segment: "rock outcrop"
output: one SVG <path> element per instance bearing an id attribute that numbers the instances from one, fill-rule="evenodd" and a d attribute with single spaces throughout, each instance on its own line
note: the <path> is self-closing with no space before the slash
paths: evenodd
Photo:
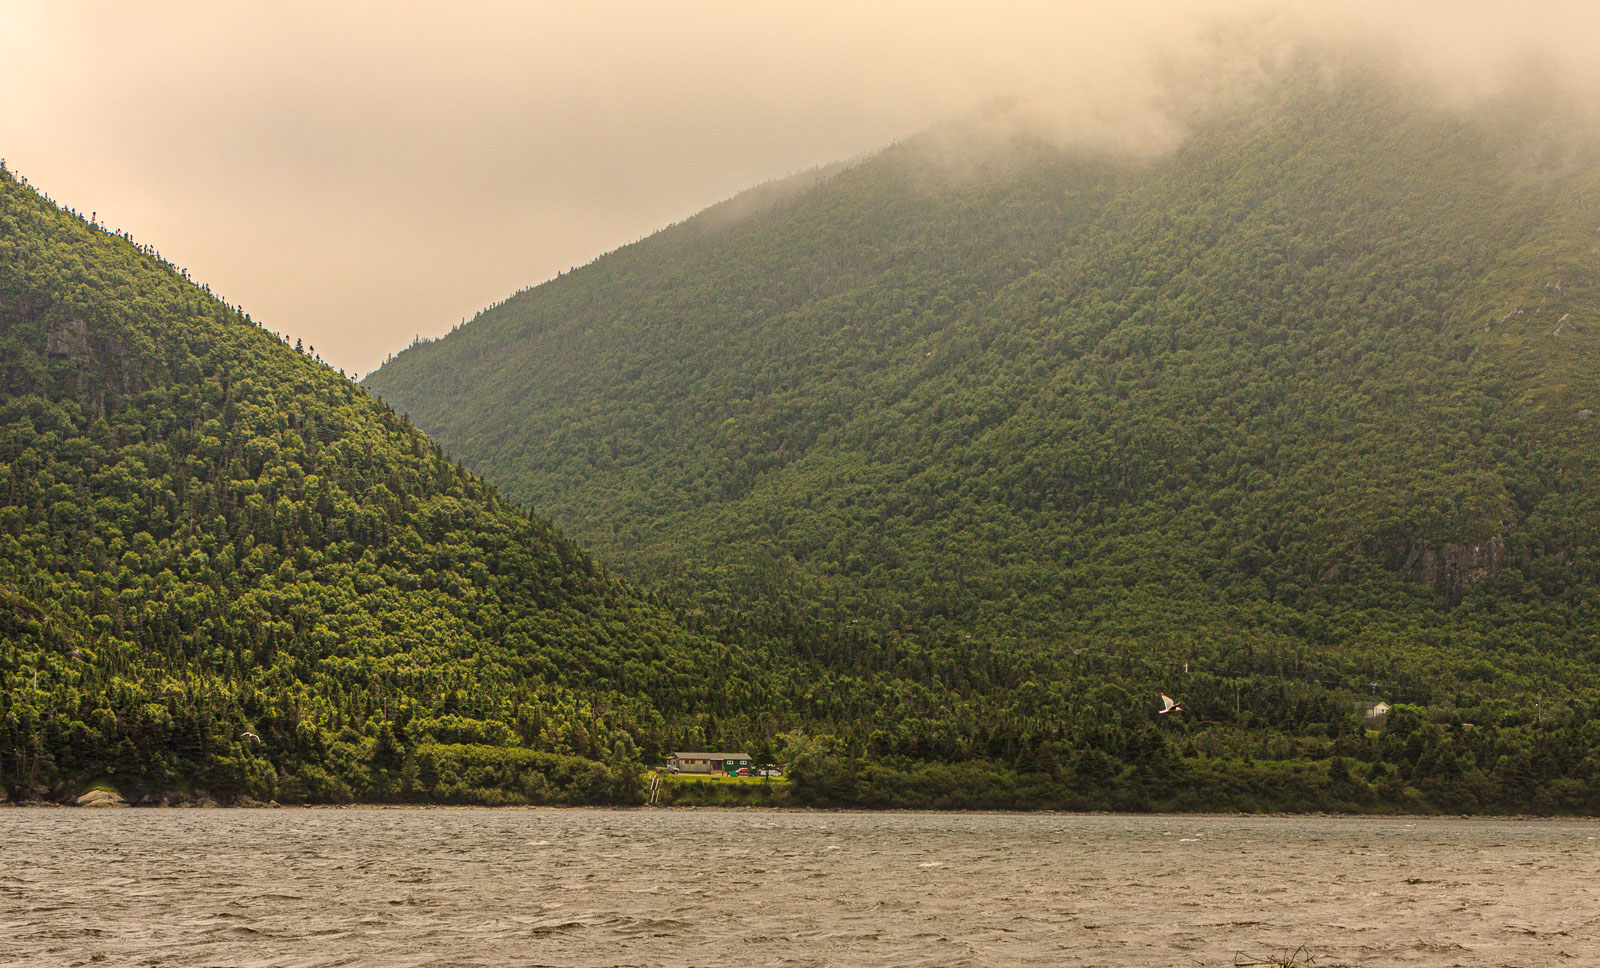
<path id="1" fill-rule="evenodd" d="M 1506 544 L 1504 537 L 1496 536 L 1479 543 L 1450 542 L 1438 547 L 1425 543 L 1414 546 L 1408 555 L 1404 570 L 1406 574 L 1423 583 L 1442 590 L 1453 590 L 1482 581 L 1500 571 L 1505 566 Z"/>
<path id="2" fill-rule="evenodd" d="M 119 795 L 113 791 L 98 789 L 89 791 L 73 801 L 75 806 L 84 807 L 125 807 L 129 804 Z"/>
<path id="3" fill-rule="evenodd" d="M 87 362 L 90 356 L 88 325 L 82 318 L 60 321 L 51 327 L 47 334 L 46 343 L 46 352 L 50 357 L 67 358 L 79 362 Z"/>
<path id="4" fill-rule="evenodd" d="M 145 382 L 129 358 L 124 342 L 116 334 L 96 334 L 83 318 L 72 318 L 52 323 L 46 333 L 45 352 L 52 359 L 70 361 L 76 368 L 72 389 L 88 398 L 92 406 L 104 410 L 107 395 L 120 396 L 138 393 L 144 389 Z"/>

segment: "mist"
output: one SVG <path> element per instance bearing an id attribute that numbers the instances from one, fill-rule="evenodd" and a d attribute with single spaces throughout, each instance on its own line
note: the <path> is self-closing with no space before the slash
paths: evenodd
<path id="1" fill-rule="evenodd" d="M 434 337 L 489 304 L 763 181 L 862 154 L 1002 98 L 1062 142 L 1143 154 L 1165 151 L 1184 136 L 1171 91 L 1222 99 L 1246 89 L 1297 43 L 1376 49 L 1451 104 L 1468 107 L 1538 73 L 1584 93 L 1600 89 L 1600 12 L 1593 3 L 1163 0 L 1109 4 L 919 2 L 772 4 L 603 2 L 567 6 L 479 2 L 451 4 L 290 2 L 254 7 L 197 2 L 122 5 L 0 1 L 0 158 L 62 203 L 133 234 L 270 328 L 313 345 L 327 362 L 364 373 L 418 336 Z"/>

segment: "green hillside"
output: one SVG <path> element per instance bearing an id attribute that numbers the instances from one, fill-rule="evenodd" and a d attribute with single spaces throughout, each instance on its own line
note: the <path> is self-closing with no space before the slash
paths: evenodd
<path id="1" fill-rule="evenodd" d="M 355 384 L 220 302 L 133 242 L 85 223 L 0 171 L 0 797 L 65 796 L 88 782 L 110 782 L 128 795 L 297 800 L 400 799 L 630 802 L 639 796 L 641 765 L 671 747 L 720 741 L 739 718 L 716 715 L 705 684 L 734 673 L 754 692 L 773 681 L 750 656 L 689 633 L 539 519 L 515 508 Z"/>
<path id="2" fill-rule="evenodd" d="M 1244 106 L 1208 112 L 1176 152 L 1146 161 L 1077 154 L 1024 135 L 963 148 L 959 127 L 899 145 L 853 166 L 719 207 L 498 305 L 443 339 L 410 347 L 369 378 L 366 385 L 509 494 L 536 507 L 627 576 L 694 600 L 719 635 L 781 641 L 801 651 L 845 628 L 868 643 L 820 656 L 901 681 L 891 649 L 959 655 L 999 692 L 990 711 L 1018 732 L 1080 750 L 1111 708 L 1124 720 L 1158 687 L 1192 696 L 1185 740 L 1196 756 L 1276 757 L 1334 752 L 1340 709 L 1369 696 L 1412 704 L 1434 727 L 1469 720 L 1449 767 L 1488 776 L 1516 746 L 1482 731 L 1582 723 L 1596 698 L 1600 666 L 1600 294 L 1600 172 L 1593 134 L 1555 100 L 1522 93 L 1467 113 L 1441 108 L 1377 71 L 1331 72 L 1304 64 Z M 932 760 L 970 755 L 914 739 L 888 714 L 863 725 L 865 751 Z M 1563 754 L 1588 783 L 1595 763 L 1580 745 Z M 1141 698 L 1112 700 L 1092 690 L 1107 681 Z"/>

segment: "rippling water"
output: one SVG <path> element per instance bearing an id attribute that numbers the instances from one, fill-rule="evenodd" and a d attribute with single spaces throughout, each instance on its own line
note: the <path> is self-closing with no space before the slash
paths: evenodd
<path id="1" fill-rule="evenodd" d="M 1441 820 L 546 810 L 11 810 L 0 811 L 0 965 L 767 966 L 1232 966 L 1240 953 L 1264 957 L 1305 944 L 1320 968 L 1347 965 L 1507 966 L 1600 965 L 1600 826 L 1589 823 Z"/>

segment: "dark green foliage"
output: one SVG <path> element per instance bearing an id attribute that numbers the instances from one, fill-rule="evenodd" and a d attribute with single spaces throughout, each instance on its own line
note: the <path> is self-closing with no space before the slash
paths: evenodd
<path id="1" fill-rule="evenodd" d="M 1209 120 L 1178 154 L 1133 166 L 1075 157 L 1027 138 L 965 152 L 916 144 L 718 209 L 499 307 L 445 341 L 409 350 L 373 382 L 509 488 L 667 595 L 642 595 L 455 463 L 404 419 L 129 242 L 82 222 L 0 173 L 0 784 L 9 796 L 66 795 L 97 781 L 140 792 L 319 802 L 640 803 L 644 767 L 672 748 L 739 748 L 790 767 L 790 785 L 669 784 L 666 802 L 1089 809 L 1600 810 L 1596 592 L 1596 379 L 1595 180 L 1581 156 L 1541 154 L 1537 125 L 1459 118 L 1402 102 L 1381 85 L 1288 84 L 1243 115 Z M 1369 730 L 1350 704 L 1373 693 L 1399 702 L 1383 731 Z M 1157 691 L 1178 694 L 1186 712 L 1157 716 Z"/>
<path id="2" fill-rule="evenodd" d="M 1432 105 L 1375 72 L 1339 73 L 1305 63 L 1244 107 L 1211 112 L 1173 154 L 1138 163 L 1074 155 L 1026 137 L 959 150 L 960 132 L 928 137 L 785 190 L 728 204 L 498 305 L 447 338 L 404 351 L 367 383 L 479 471 L 632 577 L 694 604 L 696 628 L 815 670 L 824 678 L 799 707 L 773 713 L 837 744 L 794 789 L 829 802 L 1013 806 L 1526 809 L 1595 810 L 1596 747 L 1581 729 L 1600 687 L 1600 419 L 1600 261 L 1600 158 L 1558 102 L 1520 94 L 1467 115 Z M 1421 708 L 1421 739 L 1367 738 L 1349 705 L 1372 694 Z M 1150 712 L 1158 688 L 1183 696 L 1189 712 L 1163 721 Z"/>

